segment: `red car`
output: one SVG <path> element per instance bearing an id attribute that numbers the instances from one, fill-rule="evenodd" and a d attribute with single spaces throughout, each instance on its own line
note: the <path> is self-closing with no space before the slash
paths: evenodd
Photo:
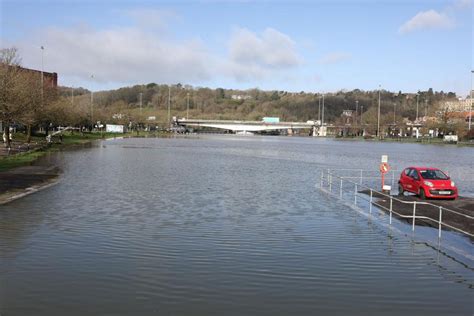
<path id="1" fill-rule="evenodd" d="M 399 194 L 403 195 L 405 191 L 417 194 L 421 199 L 430 198 L 437 198 L 456 199 L 458 196 L 458 190 L 453 181 L 445 173 L 440 170 L 435 168 L 419 167 L 409 167 L 404 169 L 400 176 L 399 185 Z"/>

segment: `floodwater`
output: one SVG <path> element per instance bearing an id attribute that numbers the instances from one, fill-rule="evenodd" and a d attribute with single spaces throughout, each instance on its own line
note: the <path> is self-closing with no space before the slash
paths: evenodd
<path id="1" fill-rule="evenodd" d="M 388 154 L 393 167 L 399 169 L 412 164 L 433 165 L 450 170 L 464 193 L 473 195 L 474 149 L 449 146 L 334 141 L 326 139 L 279 137 L 196 136 L 188 138 L 110 139 L 85 149 L 56 153 L 47 158 L 60 164 L 64 172 L 58 185 L 0 207 L 0 315 L 205 315 L 469 315 L 473 314 L 474 282 L 473 269 L 436 251 L 428 245 L 401 234 L 394 234 L 316 188 L 320 168 L 356 168 L 377 169 L 381 154 Z"/>

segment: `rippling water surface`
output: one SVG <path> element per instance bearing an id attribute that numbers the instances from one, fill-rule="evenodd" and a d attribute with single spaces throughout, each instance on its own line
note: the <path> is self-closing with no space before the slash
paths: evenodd
<path id="1" fill-rule="evenodd" d="M 439 254 L 427 245 L 390 232 L 315 188 L 320 167 L 375 168 L 382 154 L 389 154 L 395 168 L 401 168 L 409 164 L 436 164 L 462 176 L 462 170 L 474 170 L 474 149 L 410 144 L 381 144 L 284 137 L 227 137 L 204 136 L 191 138 L 106 140 L 90 148 L 54 154 L 51 158 L 65 169 L 59 185 L 0 207 L 0 315 L 7 315 L 305 315 L 328 314 L 353 315 L 471 315 L 473 311 L 473 270 Z M 472 178 L 464 176 L 459 183 L 466 194 L 473 194 Z"/>

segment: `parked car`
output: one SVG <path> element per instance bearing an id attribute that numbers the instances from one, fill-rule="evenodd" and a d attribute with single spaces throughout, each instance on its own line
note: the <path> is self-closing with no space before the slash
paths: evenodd
<path id="1" fill-rule="evenodd" d="M 417 194 L 421 199 L 432 198 L 456 199 L 458 196 L 458 190 L 453 181 L 442 171 L 436 168 L 418 167 L 408 167 L 402 171 L 398 184 L 399 184 L 399 194 L 402 195 L 406 192 L 411 192 Z"/>

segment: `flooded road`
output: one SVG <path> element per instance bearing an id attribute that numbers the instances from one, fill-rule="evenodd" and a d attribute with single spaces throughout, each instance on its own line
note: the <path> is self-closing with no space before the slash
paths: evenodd
<path id="1" fill-rule="evenodd" d="M 346 315 L 471 315 L 473 310 L 474 279 L 473 270 L 445 256 L 438 258 L 433 248 L 401 235 L 389 234 L 385 229 L 315 188 L 321 168 L 354 168 L 377 169 L 381 154 L 388 154 L 393 168 L 400 169 L 409 165 L 428 165 L 448 169 L 464 195 L 473 195 L 474 148 L 390 143 L 371 143 L 308 138 L 274 137 L 197 136 L 188 138 L 106 140 L 86 149 L 57 153 L 50 157 L 64 170 L 61 182 L 55 186 L 4 206 L 0 206 L 0 315 L 259 315 L 333 314 Z"/>

